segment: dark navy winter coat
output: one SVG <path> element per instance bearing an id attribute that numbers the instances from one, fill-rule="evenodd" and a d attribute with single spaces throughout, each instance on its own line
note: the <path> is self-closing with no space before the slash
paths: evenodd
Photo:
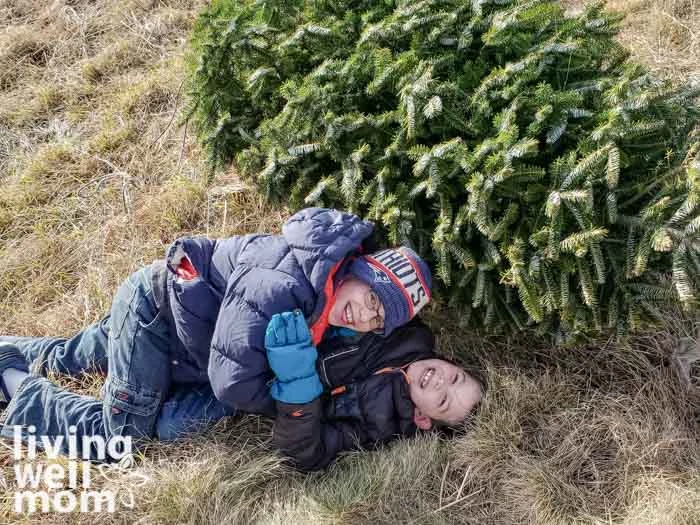
<path id="1" fill-rule="evenodd" d="M 409 437 L 416 433 L 417 428 L 414 422 L 414 410 L 406 375 L 402 370 L 412 362 L 423 359 L 434 358 L 434 338 L 430 329 L 417 318 L 394 331 L 386 338 L 370 333 L 353 337 L 338 337 L 326 340 L 320 345 L 317 366 L 325 390 L 322 396 L 304 404 L 290 404 L 278 402 L 272 444 L 290 458 L 297 468 L 308 471 L 325 468 L 341 452 L 362 447 L 373 447 L 387 442 L 399 436 Z"/>
<path id="2" fill-rule="evenodd" d="M 281 235 L 246 235 L 217 240 L 200 237 L 179 238 L 169 248 L 165 262 L 167 269 L 167 296 L 177 339 L 172 344 L 176 365 L 173 371 L 173 379 L 178 382 L 202 383 L 209 380 L 218 399 L 236 409 L 254 413 L 275 414 L 275 404 L 270 396 L 268 383 L 274 376 L 267 362 L 264 346 L 265 330 L 272 315 L 300 308 L 312 328 L 320 322 L 327 302 L 324 289 L 335 272 L 341 273 L 347 256 L 358 252 L 373 230 L 373 224 L 351 214 L 329 209 L 311 208 L 298 212 L 284 224 Z M 175 273 L 180 266 L 193 268 L 184 277 Z"/>

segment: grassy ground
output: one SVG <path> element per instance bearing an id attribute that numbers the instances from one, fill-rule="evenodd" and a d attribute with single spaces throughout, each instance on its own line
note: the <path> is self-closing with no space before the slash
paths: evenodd
<path id="1" fill-rule="evenodd" d="M 21 516 L 11 513 L 10 489 L 0 500 L 0 522 L 5 523 L 500 523 L 574 523 L 665 524 L 700 523 L 700 395 L 693 383 L 697 339 L 692 321 L 675 314 L 661 332 L 640 336 L 624 345 L 603 342 L 572 350 L 556 349 L 534 340 L 511 341 L 455 331 L 452 321 L 433 311 L 432 323 L 440 328 L 440 349 L 465 361 L 484 377 L 490 389 L 477 417 L 452 439 L 431 435 L 375 453 L 350 454 L 326 473 L 304 477 L 286 469 L 268 448 L 270 422 L 257 417 L 223 420 L 211 433 L 188 442 L 150 447 L 136 469 L 99 481 L 136 497 L 132 507 L 116 514 Z M 0 319 L 0 333 L 28 335 L 69 335 L 107 312 L 113 292 L 127 273 L 162 255 L 166 243 L 187 232 L 217 236 L 278 229 L 287 211 L 268 207 L 227 172 L 208 184 L 198 148 L 186 128 L 177 126 L 177 114 L 184 104 L 181 91 L 186 36 L 202 0 L 0 0 Z M 695 0 L 615 0 L 611 6 L 631 12 L 621 37 L 639 59 L 661 74 L 700 81 L 700 3 Z M 100 379 L 91 377 L 65 382 L 86 392 L 98 392 Z M 9 454 L 0 451 L 0 464 L 7 480 L 13 479 Z"/>

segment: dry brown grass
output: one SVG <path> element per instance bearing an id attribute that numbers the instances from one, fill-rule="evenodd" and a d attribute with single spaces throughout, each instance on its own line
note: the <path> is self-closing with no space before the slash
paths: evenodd
<path id="1" fill-rule="evenodd" d="M 8 264 L 0 285 L 4 300 L 0 305 L 0 333 L 69 333 L 100 316 L 118 282 L 131 270 L 163 254 L 163 244 L 182 234 L 207 229 L 212 233 L 240 233 L 236 210 L 242 207 L 249 213 L 267 209 L 256 196 L 222 192 L 208 197 L 207 174 L 193 140 L 177 123 L 177 111 L 184 104 L 181 91 L 184 46 L 188 29 L 203 1 L 161 1 L 93 2 L 77 1 L 0 2 L 0 21 L 5 27 L 0 36 L 0 87 L 3 102 L 0 107 L 0 252 Z M 277 213 L 270 213 L 268 225 L 278 225 Z M 231 183 L 224 175 L 213 186 Z"/>
<path id="2" fill-rule="evenodd" d="M 400 442 L 378 453 L 359 452 L 348 455 L 326 473 L 304 476 L 289 471 L 269 449 L 269 421 L 255 417 L 222 420 L 210 433 L 181 443 L 151 445 L 135 469 L 103 482 L 121 488 L 135 487 L 136 505 L 117 514 L 20 516 L 11 513 L 9 496 L 0 497 L 0 523 L 475 523 L 531 523 L 700 524 L 700 438 L 697 388 L 687 386 L 700 378 L 693 320 L 670 316 L 667 328 L 620 346 L 608 342 L 577 349 L 552 348 L 536 340 L 511 340 L 456 331 L 456 322 L 436 311 L 432 317 L 443 353 L 459 358 L 485 379 L 490 389 L 477 417 L 452 439 L 436 435 Z M 233 173 L 220 174 L 210 185 L 197 145 L 176 120 L 182 105 L 183 56 L 187 31 L 204 0 L 0 0 L 0 260 L 0 333 L 31 335 L 68 335 L 104 315 L 119 282 L 134 269 L 162 255 L 165 245 L 181 234 L 193 233 L 217 236 L 278 229 L 287 211 L 271 208 L 239 182 Z M 621 38 L 653 69 L 679 78 L 699 76 L 698 1 L 614 0 L 613 7 L 631 11 Z M 95 394 L 101 379 L 90 376 L 73 380 L 59 379 L 71 388 Z M 12 479 L 8 455 L 0 452 L 1 472 Z"/>
<path id="3" fill-rule="evenodd" d="M 688 350 L 679 363 L 676 358 L 685 333 L 693 337 L 693 360 L 700 358 L 694 323 L 679 316 L 671 319 L 668 329 L 631 339 L 628 347 L 602 344 L 565 351 L 532 341 L 513 341 L 445 330 L 440 339 L 446 351 L 481 370 L 489 389 L 479 412 L 453 438 L 432 434 L 413 440 L 399 441 L 380 452 L 350 452 L 327 472 L 306 476 L 288 470 L 269 448 L 270 421 L 255 416 L 225 419 L 204 436 L 169 444 L 155 443 L 147 449 L 137 468 L 101 483 L 125 494 L 133 488 L 136 500 L 134 509 L 123 509 L 119 515 L 28 516 L 27 523 L 181 523 L 204 524 L 235 523 L 383 523 L 552 524 L 587 523 L 696 525 L 700 506 L 700 392 L 682 380 L 678 368 L 690 365 Z M 88 379 L 70 386 L 94 391 L 99 384 Z M 449 318 L 434 318 L 433 322 L 452 323 Z"/>
<path id="4" fill-rule="evenodd" d="M 645 64 L 653 71 L 659 74 L 679 80 L 688 80 L 696 83 L 700 82 L 700 0 L 608 0 L 607 4 L 610 9 L 624 13 L 626 18 L 622 25 L 620 40 L 632 51 L 633 57 Z M 586 3 L 580 0 L 564 0 L 563 3 L 574 10 L 579 9 Z"/>

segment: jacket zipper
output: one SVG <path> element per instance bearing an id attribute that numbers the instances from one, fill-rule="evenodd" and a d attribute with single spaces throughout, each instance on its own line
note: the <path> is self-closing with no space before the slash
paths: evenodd
<path id="1" fill-rule="evenodd" d="M 326 363 L 329 360 L 339 356 L 357 351 L 360 347 L 359 345 L 348 348 L 350 349 L 346 350 L 332 354 L 324 358 L 322 362 L 322 371 L 326 384 L 332 387 L 335 385 L 331 385 L 327 374 Z"/>

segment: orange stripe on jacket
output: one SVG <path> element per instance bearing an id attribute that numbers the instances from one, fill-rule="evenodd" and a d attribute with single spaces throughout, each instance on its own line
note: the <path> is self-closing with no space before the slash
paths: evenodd
<path id="1" fill-rule="evenodd" d="M 330 271 L 323 289 L 323 293 L 326 301 L 323 309 L 318 319 L 310 328 L 313 344 L 318 345 L 321 341 L 325 332 L 329 325 L 328 320 L 331 308 L 335 302 L 334 278 L 340 266 L 345 261 L 343 259 L 335 264 Z"/>
<path id="2" fill-rule="evenodd" d="M 381 369 L 374 372 L 374 375 L 385 373 L 389 373 L 397 371 L 401 372 L 407 384 L 410 384 L 410 379 L 408 375 L 406 370 L 410 364 L 410 363 L 397 368 L 391 367 L 385 367 Z M 346 392 L 347 388 L 344 384 L 331 390 L 331 395 L 334 396 L 342 394 Z"/>
<path id="3" fill-rule="evenodd" d="M 347 387 L 344 385 L 340 385 L 342 386 L 337 387 L 332 390 L 331 391 L 331 395 L 334 396 L 339 395 L 347 391 Z"/>
<path id="4" fill-rule="evenodd" d="M 398 371 L 402 373 L 405 380 L 407 384 L 410 384 L 410 379 L 408 375 L 406 370 L 410 364 L 399 367 L 385 367 L 374 372 L 374 375 L 393 372 Z"/>

